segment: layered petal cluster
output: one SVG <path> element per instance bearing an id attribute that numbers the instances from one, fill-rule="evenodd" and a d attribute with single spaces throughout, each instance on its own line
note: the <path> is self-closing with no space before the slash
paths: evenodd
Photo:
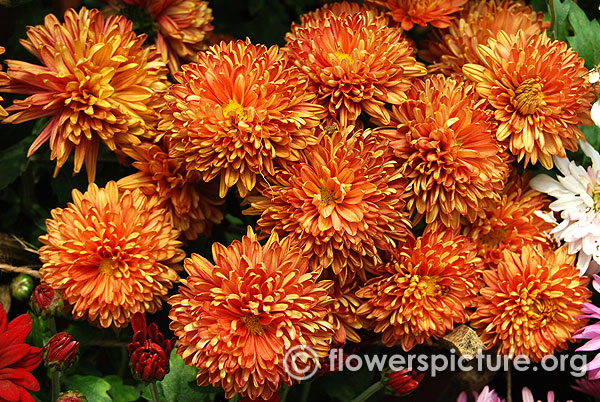
<path id="1" fill-rule="evenodd" d="M 180 232 L 173 229 L 165 209 L 161 207 L 157 197 L 149 198 L 139 190 L 119 192 L 116 183 L 111 181 L 102 189 L 91 183 L 86 194 L 73 189 L 73 203 L 69 203 L 66 208 L 57 208 L 51 211 L 52 219 L 46 220 L 47 234 L 39 237 L 40 242 L 44 244 L 39 251 L 43 265 L 40 271 L 42 282 L 61 292 L 65 302 L 72 306 L 72 314 L 75 319 L 87 318 L 90 323 L 106 328 L 112 326 L 119 328 L 126 326 L 135 312 L 154 312 L 160 309 L 169 289 L 178 278 L 175 265 L 185 257 L 177 238 Z"/>
<path id="2" fill-rule="evenodd" d="M 200 235 L 210 236 L 213 225 L 218 225 L 223 219 L 222 207 L 225 202 L 217 196 L 217 189 L 214 183 L 204 183 L 201 178 L 200 173 L 194 170 L 190 171 L 185 168 L 184 161 L 180 158 L 169 156 L 170 137 L 163 137 L 162 143 L 158 144 L 143 143 L 137 146 L 123 149 L 124 153 L 134 159 L 133 166 L 140 171 L 121 179 L 117 183 L 121 190 L 134 190 L 138 188 L 145 194 L 149 196 L 157 195 L 162 205 L 168 212 L 174 228 L 182 232 L 182 236 L 187 240 L 194 240 Z"/>
<path id="3" fill-rule="evenodd" d="M 440 72 L 447 75 L 456 74 L 462 75 L 462 66 L 467 63 L 478 63 L 479 59 L 476 50 L 479 45 L 486 45 L 489 38 L 495 38 L 500 30 L 508 34 L 516 34 L 521 30 L 526 38 L 539 34 L 550 27 L 550 21 L 543 21 L 545 15 L 541 12 L 536 12 L 522 0 L 478 0 L 468 2 L 456 18 L 452 19 L 447 29 L 432 29 L 429 39 L 425 42 L 424 47 L 419 53 L 422 58 L 432 64 L 427 67 L 429 72 Z"/>
<path id="4" fill-rule="evenodd" d="M 499 30 L 497 38 L 490 38 L 487 45 L 479 45 L 476 51 L 479 60 L 477 64 L 464 64 L 463 73 L 476 84 L 476 91 L 490 103 L 495 112 L 494 116 L 499 125 L 496 134 L 497 139 L 505 144 L 520 161 L 525 159 L 525 166 L 539 162 L 548 170 L 553 167 L 552 156 L 566 157 L 565 148 L 574 152 L 577 148 L 576 141 L 584 137 L 578 125 L 591 125 L 590 113 L 591 103 L 594 97 L 589 83 L 581 77 L 588 73 L 582 58 L 564 42 L 551 40 L 546 34 L 528 36 L 522 31 L 513 36 Z"/>
<path id="5" fill-rule="evenodd" d="M 333 285 L 328 287 L 329 294 L 332 299 L 332 303 L 328 306 L 329 312 L 327 319 L 332 325 L 335 330 L 333 339 L 333 343 L 338 346 L 342 346 L 348 341 L 358 343 L 362 340 L 356 331 L 362 328 L 362 323 L 356 312 L 362 301 L 355 294 L 359 287 L 359 283 L 358 279 L 341 284 L 340 282 L 336 280 L 335 275 L 332 274 L 325 277 L 333 277 Z"/>
<path id="6" fill-rule="evenodd" d="M 287 45 L 283 48 L 290 56 L 290 60 L 296 64 L 309 81 L 308 91 L 317 94 L 316 102 L 328 109 L 329 119 L 338 121 L 342 128 L 354 123 L 363 111 L 368 115 L 388 123 L 390 119 L 386 104 L 398 105 L 407 97 L 403 94 L 410 86 L 412 79 L 426 75 L 426 67 L 416 60 L 413 54 L 413 50 L 400 29 L 388 27 L 387 18 L 365 7 L 342 5 L 326 6 L 319 10 L 302 16 L 301 24 L 292 24 L 291 32 L 286 35 Z"/>
<path id="7" fill-rule="evenodd" d="M 597 272 L 600 264 L 600 154 L 588 143 L 580 140 L 579 145 L 586 155 L 591 158 L 593 164 L 586 169 L 567 159 L 554 157 L 554 163 L 562 174 L 555 179 L 545 174 L 539 175 L 532 179 L 530 186 L 557 199 L 550 204 L 551 211 L 560 213 L 561 221 L 557 222 L 554 216 L 550 214 L 544 216 L 549 222 L 559 224 L 550 232 L 558 242 L 565 242 L 570 254 L 578 253 L 577 266 L 580 270 L 582 275 L 591 267 L 590 272 Z"/>
<path id="8" fill-rule="evenodd" d="M 490 268 L 496 267 L 498 263 L 502 258 L 502 251 L 506 249 L 519 254 L 521 249 L 526 244 L 542 247 L 545 251 L 554 248 L 554 243 L 549 235 L 556 226 L 538 215 L 547 210 L 549 202 L 541 193 L 529 187 L 529 175 L 518 175 L 515 170 L 500 194 L 501 198 L 499 202 L 495 203 L 484 209 L 485 215 L 474 222 L 464 226 L 463 233 L 474 241 L 478 245 L 479 254 Z"/>
<path id="9" fill-rule="evenodd" d="M 497 350 L 498 354 L 507 355 L 511 358 L 518 355 L 528 356 L 532 361 L 538 362 L 545 356 L 564 350 L 572 336 L 586 322 L 577 319 L 584 304 L 592 293 L 587 289 L 588 277 L 580 277 L 579 272 L 573 265 L 574 257 L 568 254 L 566 247 L 541 254 L 544 250 L 539 247 L 524 245 L 519 254 L 505 249 L 497 268 L 484 271 L 483 276 L 485 284 L 477 301 L 477 310 L 471 317 L 471 326 L 477 330 L 481 339 L 487 347 L 498 346 Z"/>
<path id="10" fill-rule="evenodd" d="M 39 65 L 15 60 L 7 60 L 6 79 L 0 79 L 0 92 L 29 95 L 24 99 L 15 101 L 6 111 L 13 112 L 2 123 L 19 123 L 42 117 L 51 117 L 48 124 L 32 144 L 28 152 L 29 157 L 45 142 L 49 141 L 52 159 L 57 159 L 56 173 L 64 165 L 72 151 L 75 151 L 74 172 L 79 172 L 85 161 L 89 182 L 94 180 L 98 150 L 101 141 L 113 151 L 122 146 L 140 143 L 140 137 L 152 137 L 159 116 L 157 110 L 164 102 L 162 97 L 167 90 L 166 74 L 168 70 L 153 46 L 143 47 L 146 36 L 133 33 L 131 21 L 119 16 L 106 18 L 97 10 L 89 10 L 84 7 L 78 12 L 71 9 L 65 12 L 65 22 L 61 24 L 53 14 L 46 16 L 44 25 L 29 27 L 27 33 L 28 39 L 21 41 L 22 45 L 43 64 Z"/>
<path id="11" fill-rule="evenodd" d="M 475 402 L 505 402 L 505 400 L 500 398 L 494 389 L 490 389 L 487 384 L 481 392 L 482 393 L 473 392 L 473 397 L 474 395 Z M 469 400 L 466 392 L 462 392 L 458 397 L 457 402 L 466 402 Z"/>
<path id="12" fill-rule="evenodd" d="M 275 394 L 283 384 L 292 385 L 292 378 L 286 369 L 312 370 L 316 361 L 311 358 L 292 362 L 284 361 L 287 351 L 309 346 L 319 358 L 327 355 L 334 328 L 325 320 L 328 305 L 331 301 L 327 289 L 315 283 L 320 271 L 309 271 L 307 258 L 302 255 L 301 249 L 292 245 L 289 238 L 281 240 L 274 233 L 262 247 L 251 228 L 246 236 L 227 247 L 217 243 L 213 244 L 213 263 L 196 254 L 185 260 L 185 270 L 190 274 L 179 288 L 180 293 L 168 300 L 172 306 L 169 316 L 172 321 L 170 327 L 179 338 L 180 343 L 177 352 L 187 364 L 198 367 L 197 383 L 202 386 L 211 385 L 223 387 L 227 399 L 238 393 L 253 400 L 260 398 L 267 400 Z"/>
<path id="13" fill-rule="evenodd" d="M 379 135 L 390 140 L 390 144 L 398 161 L 401 174 L 409 179 L 406 191 L 408 195 L 408 209 L 417 212 L 417 220 L 424 215 L 427 223 L 441 220 L 445 225 L 457 228 L 463 215 L 470 222 L 484 215 L 483 209 L 500 199 L 499 195 L 508 174 L 507 157 L 495 139 L 496 123 L 486 110 L 486 101 L 479 98 L 471 84 L 435 74 L 424 81 L 416 81 L 407 93 L 408 100 L 393 108 L 393 126 L 385 127 L 378 131 Z"/>
<path id="14" fill-rule="evenodd" d="M 432 338 L 439 339 L 454 327 L 454 323 L 462 323 L 468 320 L 470 309 L 474 307 L 480 285 L 480 274 L 483 268 L 482 260 L 477 255 L 475 244 L 455 230 L 445 228 L 441 225 L 432 225 L 426 229 L 424 235 L 392 252 L 389 261 L 380 268 L 380 275 L 368 281 L 355 295 L 365 300 L 356 313 L 366 320 L 365 327 L 377 333 L 382 333 L 382 342 L 389 347 L 399 343 L 406 352 L 418 344 L 430 343 Z"/>
<path id="15" fill-rule="evenodd" d="M 588 340 L 585 344 L 577 349 L 577 351 L 596 351 L 600 350 L 599 344 L 600 336 L 600 309 L 592 303 L 584 303 L 581 312 L 584 314 L 577 318 L 595 320 L 595 322 L 589 324 L 579 330 L 573 337 L 574 339 L 583 340 Z M 586 371 L 588 380 L 595 381 L 600 380 L 600 354 L 597 354 L 592 361 L 585 365 L 583 369 Z M 594 274 L 592 284 L 596 292 L 600 292 L 600 276 Z"/>
<path id="16" fill-rule="evenodd" d="M 111 14 L 122 14 L 133 19 L 135 15 L 139 14 L 139 7 L 146 13 L 148 27 L 142 25 L 142 29 L 147 28 L 152 34 L 156 46 L 163 59 L 168 61 L 169 69 L 173 75 L 180 70 L 181 62 L 195 62 L 197 58 L 197 52 L 207 49 L 207 34 L 213 30 L 211 23 L 213 17 L 207 1 L 181 0 L 111 0 L 105 11 Z"/>
<path id="17" fill-rule="evenodd" d="M 8 115 L 8 113 L 0 104 L 0 120 Z M 6 79 L 6 75 L 4 72 L 0 72 L 0 79 L 0 83 L 2 82 L 1 80 L 5 80 Z M 4 54 L 5 50 L 5 48 L 1 46 L 0 47 L 0 55 Z M 3 100 L 1 96 L 0 98 L 0 102 Z M 1 71 L 1 67 L 0 65 L 0 69 Z"/>
<path id="18" fill-rule="evenodd" d="M 312 269 L 331 267 L 340 284 L 352 281 L 355 273 L 364 278 L 364 269 L 381 263 L 380 250 L 392 249 L 407 237 L 411 237 L 405 211 L 404 193 L 406 182 L 398 171 L 387 141 L 381 141 L 369 131 L 348 129 L 323 135 L 320 143 L 308 149 L 305 161 L 290 165 L 288 170 L 279 171 L 268 184 L 261 187 L 261 195 L 248 197 L 251 207 L 243 212 L 247 214 L 261 215 L 256 227 L 264 234 L 277 233 L 280 237 L 287 236 L 309 256 Z"/>
<path id="19" fill-rule="evenodd" d="M 23 314 L 8 322 L 6 312 L 0 302 L 0 387 L 2 400 L 18 402 L 34 402 L 33 398 L 27 391 L 39 391 L 40 387 L 38 381 L 31 373 L 42 361 L 43 349 L 37 348 L 24 343 L 32 328 L 32 319 L 30 315 Z"/>
<path id="20" fill-rule="evenodd" d="M 164 111 L 160 127 L 166 130 L 172 141 L 170 155 L 184 160 L 186 169 L 200 171 L 203 181 L 209 181 L 220 174 L 220 196 L 224 197 L 228 189 L 235 185 L 242 196 L 254 188 L 257 175 L 274 175 L 273 163 L 277 159 L 297 160 L 300 150 L 317 141 L 314 132 L 324 109 L 310 102 L 316 95 L 307 89 L 308 81 L 294 66 L 288 66 L 288 57 L 275 46 L 268 48 L 262 45 L 254 45 L 249 42 L 236 41 L 212 46 L 205 52 L 198 54 L 198 62 L 184 65 L 181 73 L 176 74 L 177 84 L 173 85 L 166 97 L 168 107 Z"/>
<path id="21" fill-rule="evenodd" d="M 130 358 L 130 364 L 133 374 L 142 381 L 148 382 L 161 381 L 170 369 L 170 357 L 171 351 L 175 343 L 175 338 L 168 339 L 159 331 L 157 325 L 153 323 L 147 326 L 144 314 L 138 312 L 133 315 L 131 322 L 134 334 L 132 341 L 128 346 Z"/>
<path id="22" fill-rule="evenodd" d="M 447 28 L 454 19 L 453 14 L 460 10 L 467 0 L 366 0 L 366 4 L 376 7 L 382 7 L 386 9 L 393 20 L 399 24 L 403 30 L 411 30 L 415 24 L 425 27 L 429 24 L 437 28 Z"/>

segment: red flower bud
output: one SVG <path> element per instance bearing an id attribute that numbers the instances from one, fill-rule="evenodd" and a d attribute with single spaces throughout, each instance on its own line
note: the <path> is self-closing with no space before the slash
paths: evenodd
<path id="1" fill-rule="evenodd" d="M 58 398 L 55 402 L 87 402 L 87 398 L 81 393 L 79 391 L 75 391 L 71 390 L 72 391 L 68 391 L 60 393 Z"/>
<path id="2" fill-rule="evenodd" d="M 53 316 L 58 313 L 62 312 L 64 308 L 64 302 L 59 292 L 46 285 L 40 284 L 35 289 L 30 300 L 30 307 L 36 315 L 46 318 Z"/>
<path id="3" fill-rule="evenodd" d="M 145 315 L 137 312 L 132 319 L 132 326 L 134 333 L 133 338 L 133 342 L 129 344 L 128 348 L 130 356 L 130 364 L 134 375 L 141 380 L 148 382 L 158 381 L 162 380 L 169 371 L 169 359 L 171 351 L 175 342 L 175 338 L 167 339 L 159 332 L 157 327 L 154 323 L 146 327 Z"/>
<path id="4" fill-rule="evenodd" d="M 416 389 L 423 378 L 424 374 L 416 372 L 417 371 L 405 368 L 398 371 L 390 371 L 384 374 L 384 378 L 383 380 L 388 389 L 399 396 L 403 396 L 412 392 Z"/>
<path id="5" fill-rule="evenodd" d="M 53 336 L 49 341 L 44 350 L 44 360 L 46 366 L 53 370 L 65 370 L 71 367 L 77 359 L 79 342 L 75 341 L 73 337 L 69 334 L 64 332 L 60 332 Z"/>

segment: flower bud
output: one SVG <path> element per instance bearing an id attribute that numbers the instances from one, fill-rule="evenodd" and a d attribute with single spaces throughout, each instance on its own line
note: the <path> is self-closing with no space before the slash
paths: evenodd
<path id="1" fill-rule="evenodd" d="M 70 390 L 65 392 L 60 393 L 58 398 L 55 402 L 87 402 L 87 398 L 81 393 L 77 391 Z"/>
<path id="2" fill-rule="evenodd" d="M 388 371 L 383 374 L 382 380 L 388 390 L 399 396 L 408 395 L 416 389 L 423 378 L 425 374 L 419 373 L 414 370 L 404 368 L 398 371 Z"/>
<path id="3" fill-rule="evenodd" d="M 58 313 L 62 312 L 64 308 L 64 302 L 59 292 L 46 285 L 40 284 L 35 289 L 30 300 L 30 307 L 35 314 L 43 318 L 46 318 L 54 316 Z"/>
<path id="4" fill-rule="evenodd" d="M 30 296 L 33 290 L 33 280 L 31 276 L 24 274 L 20 274 L 11 281 L 10 287 L 11 295 L 16 299 L 20 301 L 27 300 Z"/>
<path id="5" fill-rule="evenodd" d="M 64 332 L 60 332 L 53 336 L 45 347 L 44 354 L 44 359 L 46 366 L 52 370 L 65 370 L 71 367 L 77 359 L 79 342 L 75 341 L 73 337 L 69 334 Z"/>
<path id="6" fill-rule="evenodd" d="M 145 382 L 161 381 L 169 371 L 169 359 L 172 348 L 175 342 L 175 338 L 168 340 L 159 332 L 157 327 L 154 323 L 146 327 L 145 315 L 136 312 L 132 320 L 132 327 L 134 332 L 133 341 L 128 347 L 130 355 L 130 365 L 134 376 Z M 151 335 L 148 339 L 146 335 Z"/>

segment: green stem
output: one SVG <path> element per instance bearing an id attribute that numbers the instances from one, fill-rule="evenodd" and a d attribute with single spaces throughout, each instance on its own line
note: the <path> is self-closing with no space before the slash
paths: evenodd
<path id="1" fill-rule="evenodd" d="M 309 397 L 311 386 L 311 382 L 307 381 L 302 385 L 301 392 L 300 402 L 307 402 Z"/>
<path id="2" fill-rule="evenodd" d="M 54 335 L 58 332 L 57 331 L 56 325 L 54 317 L 49 317 L 48 320 L 48 325 L 52 335 Z"/>
<path id="3" fill-rule="evenodd" d="M 152 382 L 148 384 L 151 396 L 151 398 L 152 402 L 160 402 L 160 400 L 157 387 L 155 382 Z"/>
<path id="4" fill-rule="evenodd" d="M 52 400 L 53 402 L 57 400 L 60 392 L 60 374 L 61 374 L 59 370 L 57 370 L 52 373 L 51 385 L 52 389 Z"/>
<path id="5" fill-rule="evenodd" d="M 290 386 L 284 385 L 281 390 L 280 395 L 280 402 L 286 402 L 287 396 L 289 392 L 290 388 Z"/>
<path id="6" fill-rule="evenodd" d="M 368 388 L 361 394 L 351 401 L 354 402 L 364 402 L 366 401 L 372 396 L 379 391 L 384 388 L 384 384 L 380 381 L 376 383 L 375 383 Z"/>
<path id="7" fill-rule="evenodd" d="M 124 377 L 125 372 L 130 360 L 127 347 L 125 346 L 121 346 L 123 347 L 120 347 L 121 356 L 120 365 L 118 370 L 118 374 L 120 378 Z"/>

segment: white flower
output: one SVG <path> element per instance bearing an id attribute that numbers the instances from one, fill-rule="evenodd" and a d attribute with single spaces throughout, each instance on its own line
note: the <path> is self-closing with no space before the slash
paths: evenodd
<path id="1" fill-rule="evenodd" d="M 600 127 L 600 100 L 596 100 L 593 105 L 591 109 L 591 117 L 595 125 Z"/>
<path id="2" fill-rule="evenodd" d="M 600 154 L 587 142 L 579 141 L 579 144 L 586 155 L 592 159 L 592 165 L 587 170 L 571 161 L 554 156 L 554 162 L 563 176 L 558 175 L 556 180 L 545 174 L 539 175 L 531 180 L 530 186 L 557 199 L 550 204 L 550 209 L 555 212 L 560 212 L 561 221 L 557 223 L 553 216 L 540 214 L 545 219 L 559 224 L 550 232 L 557 241 L 566 243 L 570 254 L 579 253 L 577 265 L 582 275 L 588 271 L 588 275 L 599 270 L 600 265 Z"/>

